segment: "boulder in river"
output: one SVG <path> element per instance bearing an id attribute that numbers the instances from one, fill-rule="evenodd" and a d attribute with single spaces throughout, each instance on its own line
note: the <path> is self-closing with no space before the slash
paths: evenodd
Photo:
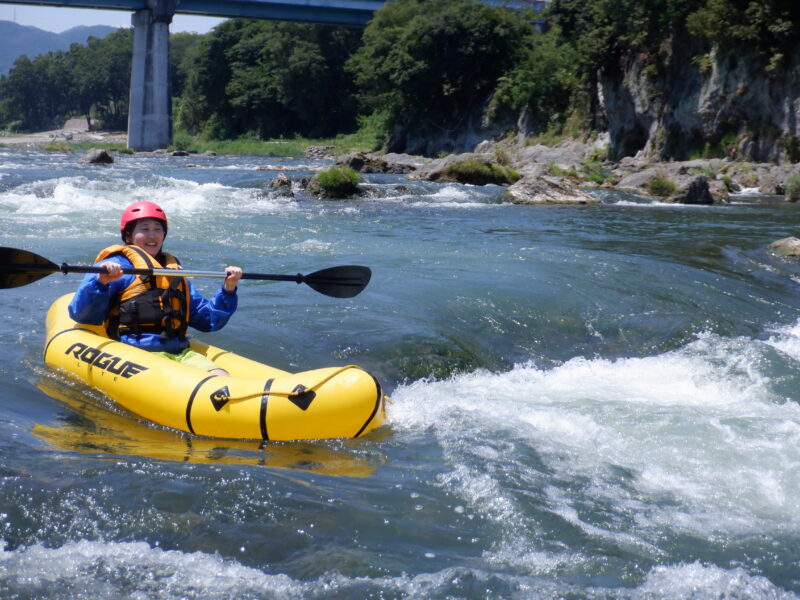
<path id="1" fill-rule="evenodd" d="M 520 179 L 520 174 L 513 168 L 500 164 L 493 155 L 470 153 L 451 155 L 433 161 L 409 177 L 411 178 L 432 181 L 461 183 L 476 185 L 492 184 L 503 185 L 511 184 Z"/>
<path id="2" fill-rule="evenodd" d="M 379 173 L 402 174 L 408 173 L 413 171 L 417 168 L 409 163 L 393 162 L 388 160 L 384 157 L 359 152 L 344 155 L 338 158 L 336 162 L 341 165 L 349 167 L 358 172 L 365 173 Z"/>
<path id="3" fill-rule="evenodd" d="M 516 204 L 594 204 L 600 201 L 583 191 L 569 179 L 549 176 L 541 176 L 539 177 L 526 177 L 520 180 L 505 190 L 504 195 L 507 200 Z"/>
<path id="4" fill-rule="evenodd" d="M 269 187 L 275 195 L 283 197 L 293 197 L 294 195 L 292 188 L 292 181 L 286 174 L 281 172 L 276 175 L 269 183 Z"/>
<path id="5" fill-rule="evenodd" d="M 779 256 L 790 258 L 800 258 L 800 239 L 792 236 L 773 241 L 768 247 L 770 251 Z"/>
<path id="6" fill-rule="evenodd" d="M 689 181 L 680 187 L 676 194 L 670 196 L 669 201 L 682 204 L 699 205 L 705 205 L 714 204 L 714 198 L 710 192 L 708 180 L 705 175 L 700 175 Z"/>
<path id="7" fill-rule="evenodd" d="M 115 162 L 114 159 L 107 150 L 94 148 L 89 150 L 80 158 L 80 162 L 83 162 L 93 164 L 110 164 Z"/>
<path id="8" fill-rule="evenodd" d="M 307 187 L 308 191 L 322 199 L 344 199 L 359 195 L 359 189 L 358 185 L 361 181 L 360 175 L 354 170 L 346 166 L 333 166 L 314 175 L 308 182 Z"/>

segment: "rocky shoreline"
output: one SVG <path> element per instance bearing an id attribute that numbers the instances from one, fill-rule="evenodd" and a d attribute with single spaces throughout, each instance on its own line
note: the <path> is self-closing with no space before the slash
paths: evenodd
<path id="1" fill-rule="evenodd" d="M 483 141 L 471 153 L 453 154 L 437 158 L 395 153 L 357 153 L 331 156 L 332 147 L 309 147 L 305 155 L 315 158 L 332 158 L 337 165 L 344 165 L 362 173 L 403 173 L 408 179 L 479 184 L 498 183 L 506 186 L 506 199 L 521 204 L 558 204 L 569 203 L 590 204 L 598 201 L 584 190 L 595 187 L 622 190 L 651 197 L 666 202 L 693 204 L 724 204 L 729 202 L 732 194 L 748 194 L 783 198 L 788 201 L 798 200 L 786 194 L 786 183 L 794 174 L 800 180 L 800 164 L 756 163 L 717 158 L 682 161 L 658 162 L 639 156 L 607 161 L 608 134 L 590 141 L 570 140 L 551 146 L 540 145 L 514 146 L 501 142 Z M 34 148 L 60 142 L 68 143 L 82 141 L 125 142 L 125 134 L 118 132 L 88 132 L 82 123 L 72 120 L 61 130 L 1 138 L 1 145 L 22 145 Z M 468 178 L 455 167 L 465 164 L 477 165 L 495 177 L 484 181 L 472 172 Z M 136 154 L 186 156 L 185 152 L 156 151 Z M 99 161 L 91 160 L 91 151 L 80 159 L 84 162 L 108 162 L 106 155 Z M 495 179 L 498 172 L 507 173 L 506 179 Z"/>
<path id="2" fill-rule="evenodd" d="M 785 196 L 787 179 L 800 172 L 800 165 L 753 163 L 716 158 L 685 161 L 657 162 L 641 157 L 626 157 L 619 161 L 608 161 L 602 157 L 608 144 L 602 138 L 594 142 L 566 141 L 552 147 L 541 145 L 512 148 L 491 142 L 483 142 L 472 153 L 458 154 L 435 159 L 401 154 L 358 153 L 336 157 L 336 162 L 362 172 L 404 173 L 409 179 L 448 180 L 447 169 L 460 162 L 469 161 L 487 164 L 502 164 L 518 172 L 518 180 L 510 181 L 506 194 L 512 202 L 529 204 L 566 203 L 588 203 L 597 202 L 583 190 L 594 187 L 622 190 L 652 197 L 665 202 L 692 204 L 724 204 L 729 202 L 732 194 L 750 193 L 754 195 Z"/>

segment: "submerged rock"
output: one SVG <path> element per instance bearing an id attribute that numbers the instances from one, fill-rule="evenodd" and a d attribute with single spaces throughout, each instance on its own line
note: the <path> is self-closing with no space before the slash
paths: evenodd
<path id="1" fill-rule="evenodd" d="M 294 195 L 292 188 L 292 180 L 284 173 L 278 173 L 269 184 L 269 188 L 275 195 L 283 197 L 293 197 Z"/>
<path id="2" fill-rule="evenodd" d="M 800 239 L 790 236 L 789 237 L 783 238 L 771 243 L 768 247 L 770 251 L 779 256 L 790 258 L 800 258 Z"/>
<path id="3" fill-rule="evenodd" d="M 92 164 L 110 164 L 115 162 L 114 159 L 107 150 L 94 148 L 89 150 L 80 158 L 80 162 Z"/>

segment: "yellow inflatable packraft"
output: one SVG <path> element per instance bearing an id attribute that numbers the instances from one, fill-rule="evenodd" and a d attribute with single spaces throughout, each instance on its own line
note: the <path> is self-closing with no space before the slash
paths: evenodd
<path id="1" fill-rule="evenodd" d="M 215 375 L 108 338 L 102 326 L 81 325 L 71 320 L 66 309 L 72 296 L 68 294 L 55 301 L 47 313 L 44 359 L 49 366 L 72 375 L 101 391 L 122 407 L 148 421 L 201 436 L 235 439 L 255 439 L 279 441 L 352 437 L 358 437 L 381 425 L 385 417 L 385 400 L 379 382 L 371 375 L 355 365 L 319 369 L 291 374 L 193 339 L 190 346 L 230 373 L 229 377 Z"/>

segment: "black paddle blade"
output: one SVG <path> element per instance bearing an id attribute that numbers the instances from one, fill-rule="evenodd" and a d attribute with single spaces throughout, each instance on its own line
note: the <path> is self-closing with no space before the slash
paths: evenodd
<path id="1" fill-rule="evenodd" d="M 6 289 L 24 286 L 40 279 L 54 272 L 60 271 L 60 267 L 42 256 L 20 249 L 5 247 L 0 247 L 0 289 Z"/>
<path id="2" fill-rule="evenodd" d="M 316 291 L 325 295 L 337 298 L 349 298 L 358 295 L 369 283 L 371 276 L 371 270 L 364 266 L 349 265 L 332 267 L 302 276 L 302 281 Z"/>

